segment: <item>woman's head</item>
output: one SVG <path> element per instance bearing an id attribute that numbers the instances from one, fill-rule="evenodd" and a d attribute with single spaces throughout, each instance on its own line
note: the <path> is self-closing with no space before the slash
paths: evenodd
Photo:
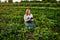
<path id="1" fill-rule="evenodd" d="M 30 9 L 26 9 L 26 15 L 30 15 Z"/>

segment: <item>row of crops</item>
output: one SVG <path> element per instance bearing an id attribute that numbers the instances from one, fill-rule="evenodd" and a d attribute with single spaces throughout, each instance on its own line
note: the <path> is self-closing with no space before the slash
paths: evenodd
<path id="1" fill-rule="evenodd" d="M 28 6 L 33 7 L 31 6 L 35 7 L 33 6 L 38 7 L 36 6 L 41 7 L 60 7 L 60 3 L 46 3 L 34 2 L 29 3 L 31 2 L 22 2 L 20 3 L 0 3 L 0 6 Z"/>
<path id="2" fill-rule="evenodd" d="M 17 6 L 2 6 L 4 7 L 0 7 L 0 40 L 60 40 L 60 31 L 59 33 L 60 29 L 60 8 L 54 8 L 50 7 L 52 8 L 46 7 L 28 7 L 29 8 L 31 9 L 31 13 L 33 14 L 34 18 L 34 23 L 36 24 L 36 28 L 34 30 L 33 34 L 32 34 L 30 29 L 27 28 L 24 24 L 24 22 L 23 17 L 25 13 L 25 10 L 27 7 L 23 7 Z M 30 32 L 31 34 L 29 34 Z"/>

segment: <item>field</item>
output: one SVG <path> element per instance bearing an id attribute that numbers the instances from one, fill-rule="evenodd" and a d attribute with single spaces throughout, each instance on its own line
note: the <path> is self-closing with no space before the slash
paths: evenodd
<path id="1" fill-rule="evenodd" d="M 32 40 L 60 40 L 60 8 L 48 7 L 27 7 L 13 6 L 2 6 L 4 7 L 0 7 L 0 40 L 29 40 L 27 39 Z M 34 30 L 33 35 L 29 36 L 31 37 L 27 36 L 30 34 L 28 34 L 31 30 L 28 29 L 24 24 L 24 20 L 23 19 L 25 12 L 26 8 L 30 8 L 31 10 L 32 15 L 33 13 L 34 19 L 34 23 L 36 24 L 36 28 Z"/>

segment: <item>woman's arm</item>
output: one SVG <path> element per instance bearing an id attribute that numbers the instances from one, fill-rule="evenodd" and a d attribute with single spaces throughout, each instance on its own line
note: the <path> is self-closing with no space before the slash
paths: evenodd
<path id="1" fill-rule="evenodd" d="M 33 17 L 29 20 L 32 21 L 33 21 Z"/>
<path id="2" fill-rule="evenodd" d="M 33 21 L 33 15 L 31 13 L 31 19 L 29 20 Z"/>
<path id="3" fill-rule="evenodd" d="M 26 16 L 24 16 L 24 22 L 26 22 L 30 20 L 30 18 L 28 19 L 27 20 Z"/>
<path id="4" fill-rule="evenodd" d="M 24 22 L 26 22 L 30 20 L 31 19 L 28 19 L 24 18 Z"/>

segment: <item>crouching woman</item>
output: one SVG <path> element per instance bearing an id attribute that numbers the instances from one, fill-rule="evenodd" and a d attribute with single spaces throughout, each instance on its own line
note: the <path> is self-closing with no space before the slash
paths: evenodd
<path id="1" fill-rule="evenodd" d="M 35 25 L 33 21 L 33 16 L 30 12 L 30 9 L 26 9 L 26 12 L 24 16 L 24 21 L 25 25 L 29 28 L 35 28 Z"/>

